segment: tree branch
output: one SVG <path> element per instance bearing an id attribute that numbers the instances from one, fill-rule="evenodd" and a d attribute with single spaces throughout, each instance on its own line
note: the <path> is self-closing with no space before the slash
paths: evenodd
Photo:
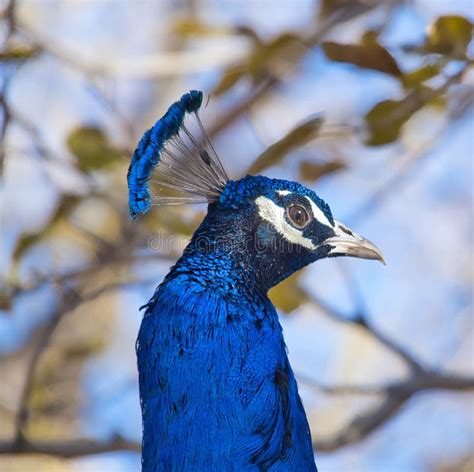
<path id="1" fill-rule="evenodd" d="M 82 301 L 75 291 L 71 290 L 63 290 L 60 299 L 60 303 L 58 309 L 48 321 L 41 329 L 40 335 L 38 337 L 27 366 L 24 383 L 20 395 L 20 399 L 15 421 L 15 442 L 21 442 L 24 436 L 23 431 L 28 419 L 28 403 L 30 395 L 34 385 L 36 369 L 39 363 L 41 356 L 48 346 L 51 338 L 62 318 L 64 314 L 76 308 Z"/>
<path id="2" fill-rule="evenodd" d="M 0 175 L 3 175 L 3 167 L 6 154 L 5 147 L 5 138 L 11 119 L 11 114 L 10 105 L 6 97 L 8 88 L 10 84 L 11 78 L 14 72 L 9 67 L 1 66 L 1 73 L 0 108 L 2 116 L 0 118 L 1 121 L 0 126 Z M 5 45 L 7 45 L 14 31 L 15 25 L 16 0 L 10 0 L 4 9 L 1 13 L 1 18 L 6 24 L 6 30 L 4 36 Z"/>
<path id="3" fill-rule="evenodd" d="M 370 409 L 366 413 L 357 416 L 339 433 L 333 437 L 328 439 L 316 440 L 313 443 L 314 448 L 319 451 L 333 451 L 349 444 L 353 444 L 361 441 L 396 414 L 414 394 L 424 391 L 435 389 L 439 389 L 462 392 L 474 390 L 474 377 L 465 377 L 443 373 L 429 372 L 428 373 L 416 376 L 411 376 L 408 380 L 391 384 L 385 388 L 386 395 L 380 404 Z"/>
<path id="4" fill-rule="evenodd" d="M 126 440 L 117 436 L 105 442 L 88 439 L 63 440 L 57 441 L 30 441 L 24 438 L 13 442 L 0 442 L 0 454 L 21 454 L 30 453 L 51 455 L 59 457 L 70 458 L 119 451 L 130 451 L 139 452 L 141 448 L 140 443 Z"/>

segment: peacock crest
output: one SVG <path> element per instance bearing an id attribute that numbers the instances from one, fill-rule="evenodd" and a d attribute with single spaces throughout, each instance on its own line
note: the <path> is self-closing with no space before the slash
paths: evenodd
<path id="1" fill-rule="evenodd" d="M 163 117 L 158 120 L 142 137 L 133 155 L 127 176 L 129 192 L 129 213 L 132 220 L 145 213 L 154 205 L 172 205 L 190 203 L 211 203 L 218 200 L 222 191 L 229 180 L 220 160 L 212 145 L 200 119 L 198 111 L 202 105 L 203 95 L 200 91 L 192 90 L 184 95 L 176 102 L 171 105 Z M 201 136 L 196 138 L 186 123 L 189 118 L 194 118 Z M 171 189 L 176 195 L 165 195 L 165 189 Z"/>

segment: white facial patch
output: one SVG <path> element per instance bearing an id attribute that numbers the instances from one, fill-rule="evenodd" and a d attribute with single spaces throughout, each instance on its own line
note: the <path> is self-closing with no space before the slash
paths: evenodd
<path id="1" fill-rule="evenodd" d="M 313 215 L 313 217 L 317 220 L 322 224 L 328 226 L 332 229 L 332 226 L 328 219 L 318 206 L 317 206 L 311 198 L 307 196 L 304 197 L 308 200 L 309 204 L 310 203 Z M 277 190 L 277 194 L 281 196 L 286 196 L 293 192 L 291 192 L 287 190 Z"/>
<path id="2" fill-rule="evenodd" d="M 276 231 L 291 243 L 300 245 L 308 249 L 313 250 L 317 248 L 310 239 L 303 236 L 303 232 L 295 228 L 288 223 L 285 218 L 285 209 L 280 207 L 270 199 L 261 195 L 255 201 L 258 208 L 259 216 L 264 220 L 272 224 Z"/>
<path id="3" fill-rule="evenodd" d="M 311 206 L 313 217 L 322 224 L 328 226 L 328 227 L 333 228 L 329 220 L 328 219 L 322 211 L 314 202 L 310 197 L 306 196 L 305 197 L 309 202 Z"/>

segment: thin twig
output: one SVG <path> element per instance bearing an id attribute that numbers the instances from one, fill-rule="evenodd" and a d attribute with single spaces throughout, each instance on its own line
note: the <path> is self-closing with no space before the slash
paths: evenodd
<path id="1" fill-rule="evenodd" d="M 20 395 L 20 399 L 15 421 L 15 443 L 22 443 L 24 440 L 24 429 L 28 419 L 28 403 L 34 384 L 36 370 L 42 355 L 48 346 L 51 338 L 62 318 L 65 312 L 69 312 L 78 306 L 83 301 L 74 290 L 63 290 L 60 297 L 59 307 L 46 324 L 42 327 L 41 332 L 34 347 L 28 363 L 25 375 L 25 380 Z"/>
<path id="2" fill-rule="evenodd" d="M 79 439 L 55 441 L 31 441 L 24 438 L 20 441 L 16 442 L 0 442 L 0 454 L 21 454 L 30 453 L 50 455 L 67 458 L 78 457 L 117 451 L 130 451 L 139 452 L 141 448 L 140 443 L 126 440 L 117 435 L 108 441 L 102 442 L 97 440 L 85 439 Z"/>
<path id="3" fill-rule="evenodd" d="M 334 320 L 339 322 L 356 324 L 365 330 L 369 334 L 374 337 L 377 341 L 404 360 L 413 371 L 425 371 L 426 369 L 422 367 L 420 363 L 404 348 L 384 334 L 368 321 L 366 314 L 362 313 L 357 310 L 354 314 L 346 314 L 329 305 L 316 295 L 311 293 L 306 292 L 307 298 L 311 303 L 319 308 L 322 312 L 330 317 Z"/>
<path id="4" fill-rule="evenodd" d="M 300 372 L 295 372 L 298 382 L 306 385 L 326 394 L 345 395 L 381 395 L 385 393 L 390 386 L 379 386 L 357 385 L 332 385 L 322 384 L 312 377 Z"/>

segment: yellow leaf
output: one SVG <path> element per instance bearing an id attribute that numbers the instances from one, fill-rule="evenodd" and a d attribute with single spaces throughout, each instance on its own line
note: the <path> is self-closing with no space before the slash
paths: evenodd
<path id="1" fill-rule="evenodd" d="M 247 37 L 253 41 L 258 43 L 259 39 L 257 32 L 249 26 L 241 25 L 217 25 L 203 22 L 191 17 L 183 17 L 176 19 L 172 27 L 172 32 L 185 38 L 188 37 L 207 37 L 212 36 L 235 35 L 243 36 Z"/>
<path id="2" fill-rule="evenodd" d="M 67 138 L 67 143 L 70 150 L 77 158 L 78 166 L 82 171 L 87 172 L 93 170 L 101 169 L 119 161 L 122 156 L 122 152 L 111 145 L 108 139 L 104 133 L 100 128 L 88 126 L 82 126 L 72 131 Z"/>
<path id="3" fill-rule="evenodd" d="M 296 64 L 298 60 L 307 49 L 303 39 L 295 33 L 288 32 L 280 35 L 265 43 L 257 43 L 254 50 L 248 60 L 248 72 L 255 80 L 267 73 L 274 74 L 278 74 L 281 67 L 287 69 L 289 65 Z"/>
<path id="4" fill-rule="evenodd" d="M 473 29 L 473 23 L 464 17 L 453 15 L 438 17 L 428 30 L 427 47 L 428 51 L 441 54 L 451 55 L 455 57 L 464 57 L 467 47 L 472 39 Z"/>
<path id="5" fill-rule="evenodd" d="M 320 163 L 308 161 L 302 161 L 299 166 L 299 173 L 302 180 L 307 181 L 315 181 L 327 174 L 335 172 L 340 170 L 344 168 L 345 164 L 340 161 L 336 161 L 324 162 Z"/>
<path id="6" fill-rule="evenodd" d="M 13 61 L 17 61 L 29 59 L 39 54 L 40 50 L 37 46 L 29 46 L 11 45 L 6 49 L 0 52 L 0 61 L 6 61 L 4 62 Z"/>
<path id="7" fill-rule="evenodd" d="M 323 120 L 321 116 L 316 116 L 309 119 L 289 132 L 286 136 L 272 145 L 258 157 L 248 169 L 246 173 L 250 174 L 254 174 L 279 163 L 288 153 L 316 138 L 322 124 Z"/>
<path id="8" fill-rule="evenodd" d="M 12 259 L 17 260 L 31 247 L 50 234 L 54 227 L 59 222 L 65 217 L 69 215 L 79 202 L 80 198 L 76 196 L 64 195 L 51 217 L 44 227 L 40 231 L 33 233 L 26 233 L 22 235 L 17 242 L 15 248 Z"/>
<path id="9" fill-rule="evenodd" d="M 440 73 L 440 66 L 437 64 L 427 64 L 423 66 L 410 72 L 406 73 L 402 76 L 402 82 L 405 87 L 409 88 L 413 88 L 421 84 L 421 83 L 434 77 Z"/>
<path id="10" fill-rule="evenodd" d="M 322 45 L 323 51 L 330 60 L 335 61 L 353 64 L 359 67 L 378 71 L 395 76 L 400 76 L 401 72 L 395 59 L 386 49 L 371 38 L 370 40 L 368 38 L 361 44 L 342 44 L 334 42 L 324 42 Z"/>
<path id="11" fill-rule="evenodd" d="M 304 290 L 298 286 L 298 280 L 302 273 L 300 272 L 294 274 L 270 290 L 269 297 L 274 305 L 285 313 L 289 313 L 293 311 L 307 300 L 307 296 Z"/>
<path id="12" fill-rule="evenodd" d="M 232 32 L 231 28 L 213 25 L 204 23 L 192 18 L 178 18 L 175 22 L 172 28 L 173 32 L 179 35 L 184 37 L 189 36 L 212 36 L 228 34 Z"/>
<path id="13" fill-rule="evenodd" d="M 248 71 L 245 66 L 239 65 L 241 66 L 235 66 L 230 68 L 225 71 L 217 84 L 212 92 L 212 95 L 218 96 L 223 94 L 230 89 L 245 76 Z"/>
<path id="14" fill-rule="evenodd" d="M 378 103 L 366 114 L 365 119 L 367 128 L 369 135 L 365 143 L 373 146 L 387 144 L 393 142 L 398 139 L 402 127 L 411 117 L 416 112 L 425 106 L 445 107 L 445 95 L 424 85 L 420 85 L 414 90 L 401 100 L 386 100 Z"/>

